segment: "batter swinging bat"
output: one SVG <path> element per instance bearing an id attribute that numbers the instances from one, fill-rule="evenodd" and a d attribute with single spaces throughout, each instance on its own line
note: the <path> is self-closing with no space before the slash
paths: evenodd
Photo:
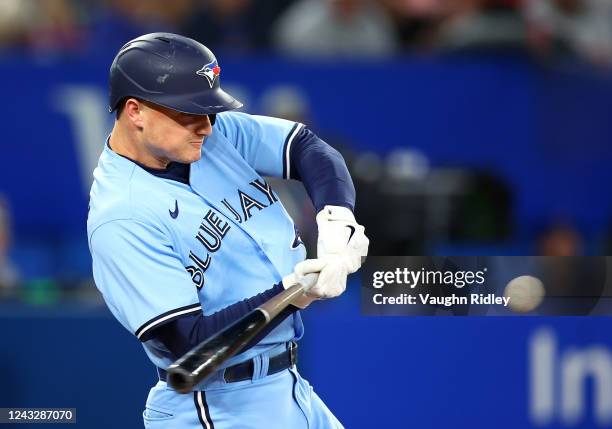
<path id="1" fill-rule="evenodd" d="M 214 372 L 228 359 L 235 355 L 289 305 L 304 293 L 304 286 L 298 282 L 272 298 L 232 324 L 201 343 L 168 367 L 167 372 L 169 385 L 181 393 L 187 393 L 208 376 Z"/>

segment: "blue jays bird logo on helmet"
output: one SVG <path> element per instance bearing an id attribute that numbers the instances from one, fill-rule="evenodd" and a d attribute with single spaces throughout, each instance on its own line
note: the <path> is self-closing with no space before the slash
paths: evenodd
<path id="1" fill-rule="evenodd" d="M 206 78 L 211 88 L 213 87 L 215 80 L 219 75 L 221 69 L 218 65 L 217 61 L 215 60 L 205 65 L 199 70 L 195 73 Z"/>

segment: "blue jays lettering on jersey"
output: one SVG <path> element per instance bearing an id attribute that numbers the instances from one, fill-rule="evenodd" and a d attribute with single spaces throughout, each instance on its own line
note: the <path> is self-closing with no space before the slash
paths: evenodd
<path id="1" fill-rule="evenodd" d="M 147 338 L 147 333 L 159 325 L 180 316 L 201 310 L 206 315 L 269 289 L 306 257 L 304 246 L 295 246 L 295 226 L 263 175 L 282 176 L 288 137 L 301 125 L 279 119 L 255 117 L 239 113 L 218 114 L 215 130 L 203 146 L 201 160 L 191 164 L 189 184 L 154 176 L 129 160 L 116 154 L 107 146 L 94 173 L 88 229 L 95 281 L 110 309 L 125 327 L 145 341 L 144 346 L 152 362 L 163 369 L 175 358 L 158 342 Z M 255 347 L 227 362 L 228 366 L 262 352 L 272 346 L 301 336 L 302 326 L 298 313 L 277 327 Z"/>

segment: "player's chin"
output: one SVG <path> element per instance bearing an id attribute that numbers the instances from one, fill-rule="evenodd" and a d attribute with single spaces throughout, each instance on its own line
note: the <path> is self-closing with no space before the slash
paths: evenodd
<path id="1" fill-rule="evenodd" d="M 183 162 L 186 163 L 192 163 L 197 161 L 201 159 L 202 154 L 201 149 L 202 151 L 202 143 L 197 143 L 193 142 L 195 143 L 190 143 L 190 150 L 186 153 L 184 154 L 184 158 Z"/>

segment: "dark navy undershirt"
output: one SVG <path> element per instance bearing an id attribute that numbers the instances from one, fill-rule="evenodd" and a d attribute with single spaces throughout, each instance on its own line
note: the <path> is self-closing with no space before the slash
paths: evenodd
<path id="1" fill-rule="evenodd" d="M 354 186 L 346 164 L 341 154 L 335 149 L 322 140 L 304 126 L 295 137 L 290 147 L 290 178 L 301 181 L 318 213 L 326 205 L 342 206 L 354 210 L 356 195 Z"/>

